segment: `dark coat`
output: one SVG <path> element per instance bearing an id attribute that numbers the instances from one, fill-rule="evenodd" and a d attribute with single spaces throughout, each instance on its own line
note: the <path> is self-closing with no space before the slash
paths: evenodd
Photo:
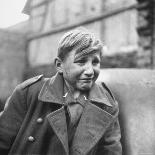
<path id="1" fill-rule="evenodd" d="M 121 155 L 120 133 L 120 129 L 118 119 L 118 106 L 115 101 L 111 93 L 107 87 L 103 84 L 94 84 L 89 94 L 89 98 L 85 107 L 78 125 L 70 148 L 68 146 L 68 138 L 65 112 L 63 102 L 63 79 L 61 75 L 57 74 L 57 75 L 50 79 L 45 80 L 42 76 L 36 77 L 29 80 L 17 86 L 6 105 L 4 112 L 0 115 L 0 154 L 21 155 L 91 155 Z"/>

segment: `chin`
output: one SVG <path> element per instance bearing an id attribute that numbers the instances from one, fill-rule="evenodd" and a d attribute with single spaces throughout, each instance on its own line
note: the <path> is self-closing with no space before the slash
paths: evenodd
<path id="1" fill-rule="evenodd" d="M 81 87 L 78 89 L 81 91 L 89 91 L 91 89 L 92 85 L 91 86 L 87 86 Z"/>
<path id="2" fill-rule="evenodd" d="M 93 84 L 93 82 L 89 83 L 85 83 L 77 84 L 77 89 L 81 91 L 88 91 L 92 88 Z"/>

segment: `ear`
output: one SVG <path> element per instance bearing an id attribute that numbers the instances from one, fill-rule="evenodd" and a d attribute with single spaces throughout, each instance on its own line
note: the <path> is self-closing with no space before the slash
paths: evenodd
<path id="1" fill-rule="evenodd" d="M 56 69 L 59 74 L 63 74 L 62 61 L 61 59 L 57 57 L 56 59 L 55 57 L 55 63 Z"/>

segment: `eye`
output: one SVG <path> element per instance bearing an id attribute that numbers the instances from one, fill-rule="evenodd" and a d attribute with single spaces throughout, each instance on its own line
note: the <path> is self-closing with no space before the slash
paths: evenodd
<path id="1" fill-rule="evenodd" d="M 84 58 L 80 59 L 78 59 L 73 62 L 76 63 L 80 65 L 83 65 L 88 61 Z"/>
<path id="2" fill-rule="evenodd" d="M 100 60 L 97 58 L 95 58 L 92 62 L 93 65 L 96 65 L 100 63 Z"/>

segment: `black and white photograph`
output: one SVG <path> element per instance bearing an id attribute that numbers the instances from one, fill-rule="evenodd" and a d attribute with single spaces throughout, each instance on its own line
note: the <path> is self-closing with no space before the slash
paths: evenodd
<path id="1" fill-rule="evenodd" d="M 155 0 L 44 0 L 1 0 L 0 3 L 0 155 L 155 155 Z"/>

